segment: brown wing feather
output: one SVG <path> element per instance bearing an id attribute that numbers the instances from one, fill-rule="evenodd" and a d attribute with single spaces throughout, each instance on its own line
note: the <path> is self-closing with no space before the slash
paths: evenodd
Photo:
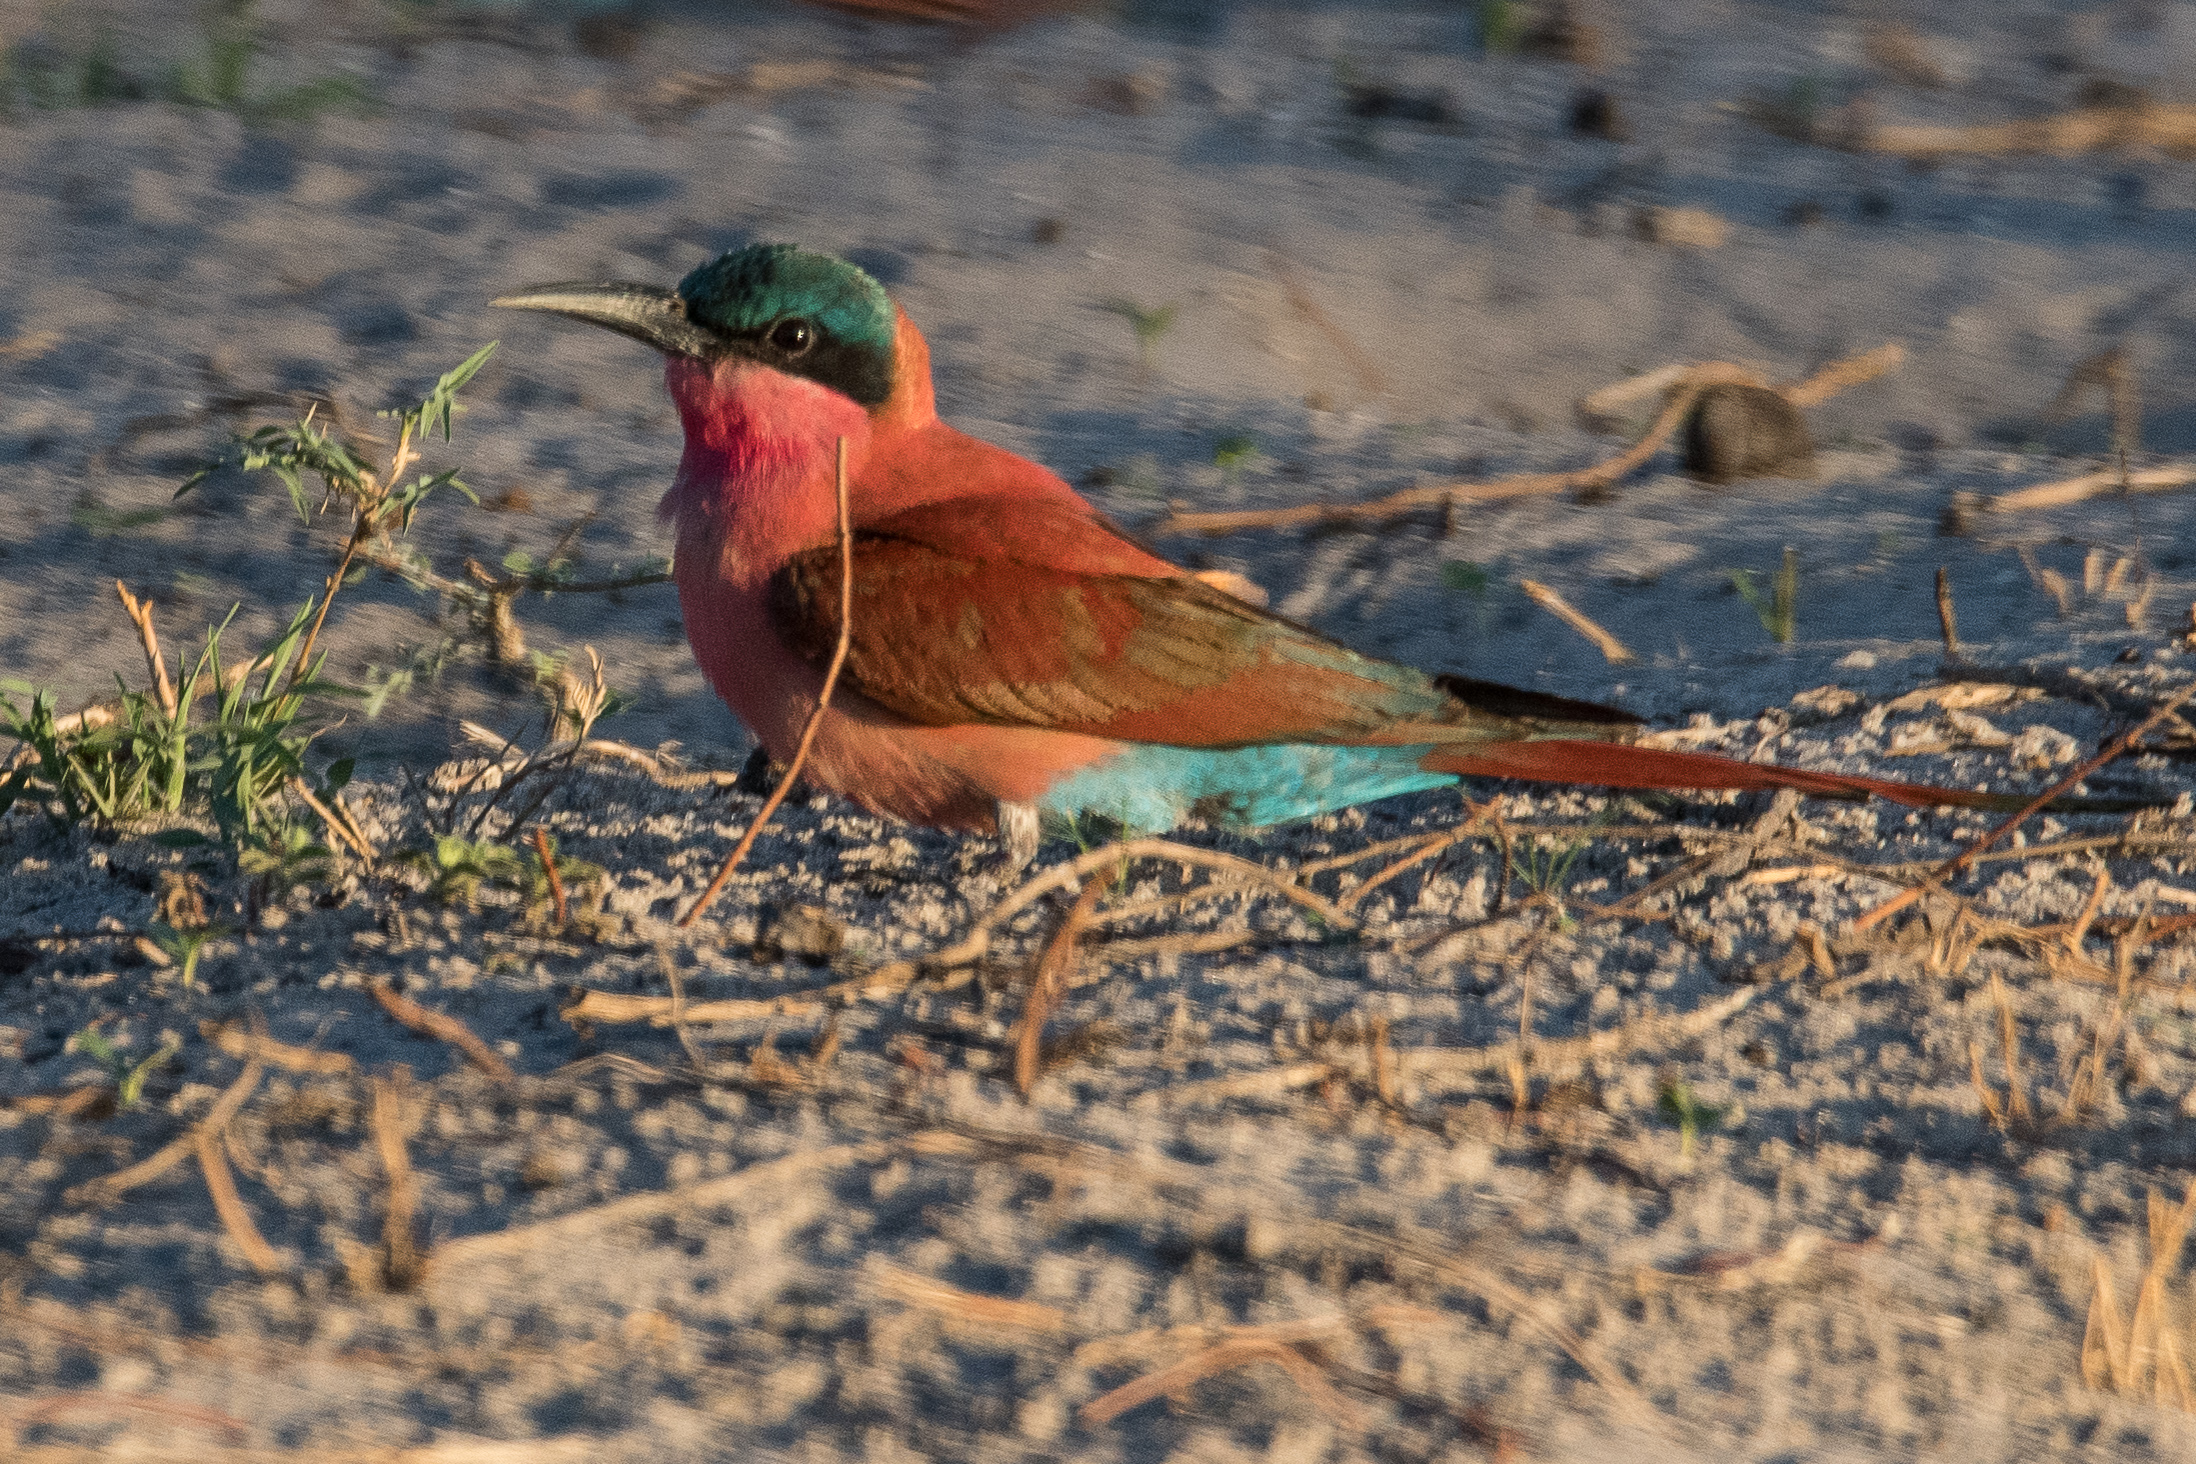
<path id="1" fill-rule="evenodd" d="M 864 695 L 909 719 L 931 725 L 980 723 L 1026 725 L 1179 745 L 1224 746 L 1273 741 L 1352 741 L 1378 735 L 1399 721 L 1437 718 L 1452 702 L 1420 672 L 1363 656 L 1188 577 L 1074 572 L 1018 558 L 967 558 L 880 527 L 856 535 L 853 628 L 845 674 Z M 835 547 L 797 555 L 773 581 L 773 619 L 792 648 L 820 663 L 838 641 L 839 558 Z"/>

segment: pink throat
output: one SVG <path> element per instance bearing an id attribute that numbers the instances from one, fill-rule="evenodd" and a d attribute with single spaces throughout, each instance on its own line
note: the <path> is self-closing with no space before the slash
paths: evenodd
<path id="1" fill-rule="evenodd" d="M 659 511 L 677 521 L 678 559 L 683 568 L 691 556 L 706 557 L 738 589 L 758 586 L 795 553 L 836 539 L 835 468 L 836 439 L 846 437 L 851 475 L 869 455 L 869 416 L 859 404 L 823 385 L 751 363 L 729 359 L 713 364 L 673 357 L 666 363 L 666 383 L 683 420 L 685 448 L 678 474 Z"/>

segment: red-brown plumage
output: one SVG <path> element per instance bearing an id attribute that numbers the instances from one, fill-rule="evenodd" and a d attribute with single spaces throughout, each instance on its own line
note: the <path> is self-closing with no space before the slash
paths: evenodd
<path id="1" fill-rule="evenodd" d="M 1431 746 L 1418 766 L 1432 772 L 1641 788 L 1791 788 L 1832 795 L 1878 794 L 1911 805 L 1984 802 L 1977 795 L 1620 745 L 1629 728 L 1507 691 L 1486 711 L 1413 669 L 1361 656 L 1305 628 L 1231 599 L 1117 534 L 1056 474 L 944 425 L 935 416 L 926 343 L 902 311 L 897 317 L 894 390 L 872 411 L 824 385 L 740 357 L 669 357 L 666 380 L 686 427 L 686 453 L 663 510 L 677 520 L 677 583 L 694 653 L 713 686 L 776 758 L 788 757 L 820 693 L 823 667 L 839 634 L 834 461 L 836 439 L 847 440 L 856 586 L 849 664 L 805 767 L 814 782 L 883 812 L 938 825 L 989 829 L 998 802 L 1037 802 L 1058 779 L 1141 742 L 1202 749 L 1271 744 Z"/>

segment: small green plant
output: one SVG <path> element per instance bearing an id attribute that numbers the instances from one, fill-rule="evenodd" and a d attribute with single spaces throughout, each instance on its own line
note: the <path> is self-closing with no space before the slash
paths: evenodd
<path id="1" fill-rule="evenodd" d="M 121 68 L 118 43 L 110 33 L 102 36 L 77 63 L 75 81 L 76 98 L 82 105 L 95 106 L 142 98 L 145 89 Z"/>
<path id="2" fill-rule="evenodd" d="M 297 727 L 308 698 L 342 692 L 301 667 L 299 642 L 314 602 L 307 601 L 284 631 L 234 674 L 225 673 L 219 648 L 224 625 L 209 629 L 203 651 L 177 685 L 133 692 L 118 682 L 119 701 L 103 714 L 57 718 L 52 693 L 18 681 L 0 681 L 0 729 L 30 752 L 0 784 L 0 815 L 25 798 L 43 808 L 58 829 L 93 821 L 112 826 L 202 807 L 233 842 L 249 835 L 270 817 L 268 804 L 288 779 L 303 773 L 303 756 L 313 734 Z M 200 716 L 201 703 L 211 703 L 212 715 Z M 293 679 L 278 687 L 286 669 Z"/>
<path id="3" fill-rule="evenodd" d="M 111 34 L 104 34 L 81 56 L 74 56 L 35 38 L 11 45 L 0 59 L 0 105 L 54 109 L 78 106 L 98 106 L 143 98 L 146 88 L 120 67 L 118 44 Z"/>
<path id="4" fill-rule="evenodd" d="M 1771 593 L 1765 597 L 1756 584 L 1754 572 L 1742 569 L 1727 570 L 1736 591 L 1754 611 L 1763 627 L 1778 644 L 1792 644 L 1796 637 L 1796 607 L 1798 583 L 1798 558 L 1795 548 L 1785 546 L 1781 565 L 1772 582 Z"/>
<path id="5" fill-rule="evenodd" d="M 1583 837 L 1544 842 L 1530 837 L 1518 840 L 1512 847 L 1509 862 L 1510 876 L 1523 882 L 1535 898 L 1548 904 L 1555 911 L 1559 928 L 1568 929 L 1572 923 L 1564 904 L 1563 894 L 1568 885 L 1572 869 L 1586 842 Z"/>
<path id="6" fill-rule="evenodd" d="M 319 841 L 307 824 L 288 820 L 266 823 L 247 837 L 237 854 L 239 869 L 259 882 L 259 902 L 266 905 L 291 888 L 325 882 L 333 869 L 333 851 Z"/>
<path id="7" fill-rule="evenodd" d="M 443 487 L 470 494 L 454 470 L 406 477 L 419 456 L 413 442 L 438 427 L 447 439 L 458 393 L 488 359 L 493 343 L 444 376 L 419 404 L 387 414 L 398 420 L 398 444 L 385 473 L 376 474 L 311 411 L 290 427 L 265 427 L 237 441 L 223 461 L 280 477 L 302 518 L 335 503 L 351 510 L 351 530 L 339 563 L 318 595 L 307 597 L 277 634 L 240 666 L 224 664 L 223 636 L 238 609 L 206 632 L 203 647 L 171 684 L 148 608 L 120 591 L 144 644 L 153 686 L 134 692 L 117 678 L 118 701 L 68 717 L 59 717 L 52 692 L 18 681 L 0 679 L 0 730 L 20 745 L 0 776 L 0 816 L 22 801 L 39 808 L 61 829 L 92 821 L 112 826 L 160 815 L 207 814 L 265 889 L 325 875 L 330 856 L 288 818 L 283 790 L 306 779 L 306 750 L 325 725 L 310 724 L 307 711 L 315 701 L 358 694 L 323 679 L 317 641 L 355 562 L 407 530 L 422 503 Z M 176 847 L 206 840 L 192 829 L 174 829 L 160 838 Z M 194 473 L 176 492 L 180 498 L 221 464 Z M 308 493 L 306 475 L 319 478 L 320 493 Z"/>
<path id="8" fill-rule="evenodd" d="M 429 876 L 428 895 L 442 905 L 462 903 L 473 909 L 483 883 L 512 888 L 522 887 L 527 872 L 519 855 L 510 848 L 490 840 L 474 840 L 458 834 L 437 836 L 431 849 L 406 850 L 399 858 Z"/>
<path id="9" fill-rule="evenodd" d="M 1476 15 L 1478 35 L 1482 51 L 1491 54 L 1507 54 L 1516 52 L 1523 44 L 1529 21 L 1527 7 L 1515 0 L 1479 0 Z"/>
<path id="10" fill-rule="evenodd" d="M 229 933 L 225 927 L 209 925 L 175 927 L 163 922 L 155 922 L 148 933 L 153 945 L 179 967 L 178 977 L 186 991 L 194 987 L 197 968 L 202 957 L 213 943 Z"/>
<path id="11" fill-rule="evenodd" d="M 1172 303 L 1147 308 L 1127 298 L 1115 298 L 1103 302 L 1101 308 L 1128 321 L 1134 334 L 1139 352 L 1141 376 L 1149 377 L 1155 369 L 1157 349 L 1160 341 L 1172 327 L 1178 314 L 1179 306 Z"/>
<path id="12" fill-rule="evenodd" d="M 523 866 L 515 882 L 526 909 L 533 910 L 553 902 L 556 887 L 561 885 L 568 897 L 574 892 L 599 890 L 606 873 L 602 866 L 560 853 L 554 835 L 543 835 L 549 852 L 548 860 L 544 861 L 538 849 L 528 846 Z M 553 867 L 555 882 L 549 876 Z"/>
<path id="13" fill-rule="evenodd" d="M 400 665 L 389 667 L 370 662 L 364 675 L 360 708 L 368 721 L 377 720 L 390 702 L 407 696 L 423 681 L 430 685 L 437 684 L 447 664 L 463 649 L 457 637 L 443 636 L 434 645 L 411 648 Z"/>
<path id="14" fill-rule="evenodd" d="M 99 538 L 127 536 L 157 524 L 173 511 L 168 505 L 134 510 L 116 510 L 108 507 L 88 489 L 79 494 L 71 506 L 70 520 L 73 525 Z"/>
<path id="15" fill-rule="evenodd" d="M 168 90 L 173 100 L 237 112 L 251 122 L 310 121 L 335 111 L 364 112 L 371 106 L 371 96 L 363 84 L 351 77 L 327 76 L 255 97 L 251 91 L 251 70 L 263 44 L 254 0 L 222 0 L 205 11 L 201 56 L 176 68 Z"/>
<path id="16" fill-rule="evenodd" d="M 1441 574 L 1444 587 L 1453 592 L 1469 595 L 1476 599 L 1484 599 L 1492 583 L 1490 573 L 1481 565 L 1472 561 L 1451 560 L 1443 564 Z"/>
<path id="17" fill-rule="evenodd" d="M 1230 487 L 1239 484 L 1245 471 L 1259 454 L 1255 440 L 1247 434 L 1234 434 L 1222 439 L 1215 447 L 1213 461 Z"/>
<path id="18" fill-rule="evenodd" d="M 1729 1114 L 1730 1110 L 1701 1103 L 1693 1094 L 1688 1084 L 1673 1079 L 1664 1082 L 1658 1096 L 1657 1109 L 1677 1126 L 1680 1136 L 1681 1156 L 1689 1161 L 1692 1157 L 1699 1134 L 1719 1127 Z"/>
<path id="19" fill-rule="evenodd" d="M 181 1048 L 180 1039 L 169 1033 L 155 1051 L 133 1063 L 93 1026 L 86 1026 L 68 1040 L 68 1048 L 92 1059 L 113 1081 L 116 1091 L 116 1106 L 124 1110 L 140 1102 L 144 1085 L 151 1072 L 168 1062 Z"/>
<path id="20" fill-rule="evenodd" d="M 1829 108 L 1829 89 L 1821 77 L 1801 76 L 1792 79 L 1781 92 L 1757 93 L 1747 98 L 1740 106 L 1741 111 L 1760 126 L 1776 135 L 1802 142 L 1816 141 Z"/>

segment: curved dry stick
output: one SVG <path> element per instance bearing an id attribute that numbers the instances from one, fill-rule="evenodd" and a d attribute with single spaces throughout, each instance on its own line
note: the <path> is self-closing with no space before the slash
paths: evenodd
<path id="1" fill-rule="evenodd" d="M 1148 530 L 1155 535 L 1196 533 L 1217 534 L 1247 528 L 1376 521 L 1427 508 L 1467 502 L 1489 502 L 1605 487 L 1646 462 L 1673 435 L 1706 386 L 1728 378 L 1726 373 L 1746 373 L 1727 363 L 1709 363 L 1689 371 L 1645 436 L 1623 453 L 1587 468 L 1564 472 L 1515 475 L 1481 482 L 1453 483 L 1403 490 L 1379 499 L 1353 504 L 1316 503 L 1281 509 L 1173 513 Z"/>
<path id="2" fill-rule="evenodd" d="M 1461 827 L 1424 839 L 1414 851 L 1388 865 L 1343 896 L 1340 901 L 1341 907 L 1354 913 L 1367 897 L 1383 884 L 1460 842 L 1483 833 L 1480 827 L 1484 814 L 1478 811 Z"/>
<path id="3" fill-rule="evenodd" d="M 63 1195 L 64 1202 L 71 1205 L 109 1202 L 134 1188 L 158 1178 L 196 1151 L 199 1133 L 217 1133 L 230 1122 L 252 1094 L 264 1071 L 263 1063 L 255 1053 L 238 1077 L 219 1097 L 203 1119 L 145 1159 L 112 1174 L 74 1186 Z"/>
<path id="4" fill-rule="evenodd" d="M 278 1275 L 283 1269 L 280 1257 L 259 1231 L 239 1193 L 214 1131 L 203 1128 L 197 1131 L 195 1149 L 200 1168 L 218 1217 L 245 1258 L 255 1271 L 264 1276 Z"/>
<path id="5" fill-rule="evenodd" d="M 1776 389 L 1795 406 L 1803 409 L 1817 405 L 1849 387 L 1860 384 L 1897 370 L 1905 363 L 1906 351 L 1899 343 L 1891 342 L 1867 352 L 1832 363 L 1799 383 Z"/>
<path id="6" fill-rule="evenodd" d="M 1721 384 L 1759 385 L 1759 376 L 1730 362 L 1706 362 L 1682 369 L 1667 381 L 1668 401 L 1646 434 L 1625 452 L 1587 468 L 1557 473 L 1523 474 L 1479 482 L 1451 483 L 1404 490 L 1375 500 L 1352 504 L 1311 504 L 1279 509 L 1173 513 L 1148 530 L 1155 535 L 1198 533 L 1217 534 L 1248 528 L 1377 521 L 1422 509 L 1469 502 L 1487 502 L 1605 488 L 1647 462 L 1674 435 L 1706 388 Z M 1899 368 L 1906 356 L 1903 347 L 1892 343 L 1831 364 L 1798 384 L 1777 389 L 1798 407 L 1813 406 L 1842 390 Z"/>
<path id="7" fill-rule="evenodd" d="M 168 674 L 153 619 L 153 603 L 149 596 L 141 601 L 130 592 L 122 580 L 116 579 L 115 588 L 127 615 L 137 629 L 152 678 L 154 691 L 162 711 L 171 719 L 175 717 L 178 707 L 176 692 Z"/>
<path id="8" fill-rule="evenodd" d="M 1081 893 L 1038 958 L 1015 1039 L 1015 1082 L 1021 1096 L 1027 1099 L 1038 1077 L 1042 1034 L 1046 1019 L 1073 965 L 1076 946 L 1107 883 L 1104 874 L 1094 873 L 1085 880 Z"/>
<path id="9" fill-rule="evenodd" d="M 537 824 L 531 836 L 534 848 L 541 862 L 554 903 L 554 916 L 556 927 L 560 932 L 568 920 L 568 904 L 567 893 L 560 876 L 545 827 Z"/>
<path id="10" fill-rule="evenodd" d="M 1362 1428 L 1363 1413 L 1339 1393 L 1315 1363 L 1288 1343 L 1259 1338 L 1235 1338 L 1215 1344 L 1169 1366 L 1143 1375 L 1084 1404 L 1077 1415 L 1086 1426 L 1101 1425 L 1145 1403 L 1167 1395 L 1181 1393 L 1198 1380 L 1258 1362 L 1269 1362 L 1281 1368 L 1323 1412 L 1346 1429 Z"/>
<path id="11" fill-rule="evenodd" d="M 711 905 L 798 780 L 820 728 L 849 651 L 852 620 L 851 526 L 848 499 L 846 438 L 840 437 L 837 444 L 836 499 L 841 575 L 840 634 L 815 705 L 807 719 L 790 765 L 745 833 L 697 901 L 677 923 L 680 929 L 690 928 Z"/>
<path id="12" fill-rule="evenodd" d="M 423 1006 L 398 992 L 387 979 L 367 982 L 366 990 L 388 1015 L 413 1032 L 442 1041 L 456 1048 L 472 1066 L 498 1082 L 512 1082 L 516 1075 L 509 1063 L 458 1018 Z"/>

